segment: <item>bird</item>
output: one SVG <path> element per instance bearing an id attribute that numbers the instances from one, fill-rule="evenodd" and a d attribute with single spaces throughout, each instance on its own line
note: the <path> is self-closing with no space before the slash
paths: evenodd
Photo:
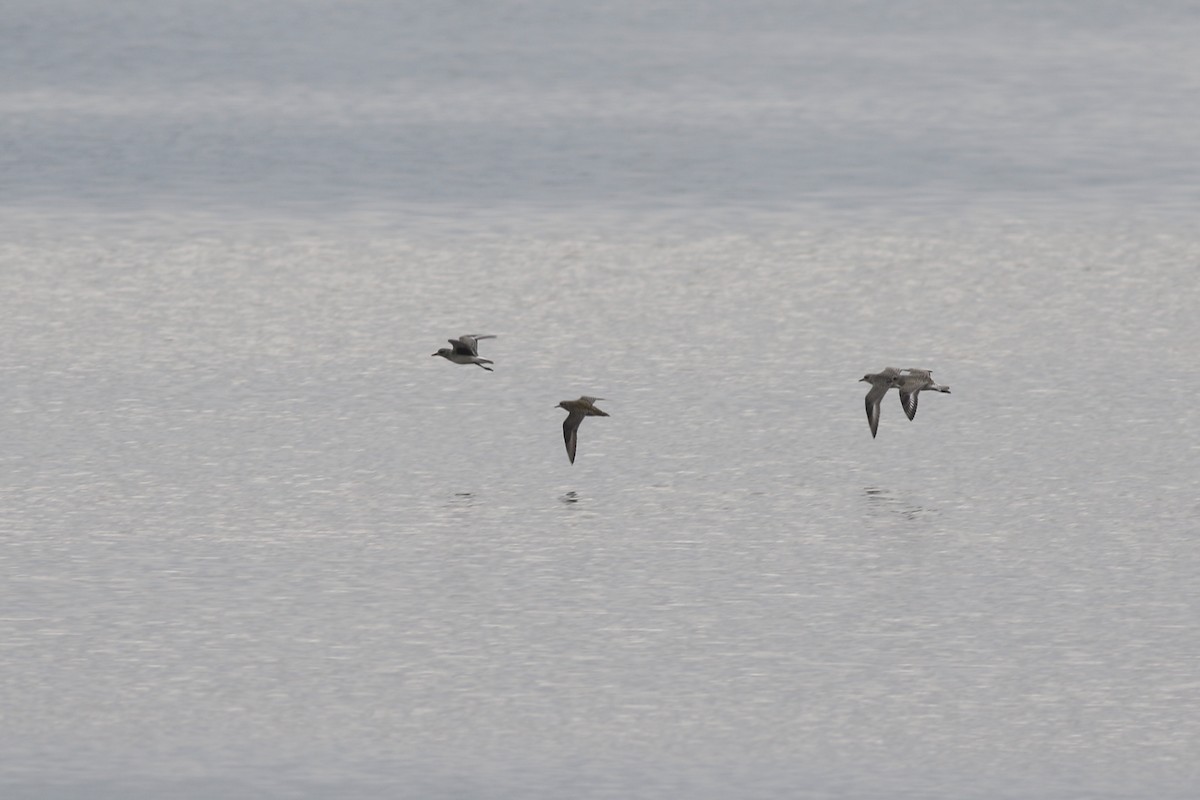
<path id="1" fill-rule="evenodd" d="M 568 415 L 563 423 L 563 434 L 569 460 L 573 464 L 575 459 L 577 442 L 577 432 L 580 425 L 585 416 L 610 416 L 605 412 L 595 407 L 594 403 L 605 398 L 582 396 L 578 399 L 561 401 L 556 407 L 560 407 L 568 411 Z"/>
<path id="2" fill-rule="evenodd" d="M 868 373 L 861 378 L 859 382 L 867 382 L 872 386 L 865 397 L 865 405 L 866 413 L 873 438 L 876 436 L 880 415 L 881 402 L 889 388 L 898 387 L 901 379 L 901 373 L 893 367 L 886 367 L 878 373 Z"/>
<path id="3" fill-rule="evenodd" d="M 457 364 L 474 364 L 488 371 L 495 371 L 490 367 L 484 365 L 493 363 L 493 361 L 479 357 L 478 352 L 478 341 L 483 339 L 498 338 L 494 335 L 484 334 L 463 334 L 457 339 L 448 339 L 453 348 L 441 348 L 430 356 L 441 356 Z"/>
<path id="4" fill-rule="evenodd" d="M 907 368 L 903 371 L 897 386 L 902 406 L 907 416 L 910 421 L 914 419 L 917 411 L 918 395 L 921 390 L 928 389 L 944 393 L 950 393 L 950 387 L 938 384 L 932 380 L 930 369 Z"/>

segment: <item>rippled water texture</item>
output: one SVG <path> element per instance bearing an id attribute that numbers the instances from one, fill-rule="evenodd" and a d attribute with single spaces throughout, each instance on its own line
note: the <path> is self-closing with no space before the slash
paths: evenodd
<path id="1" fill-rule="evenodd" d="M 1196 357 L 1200 331 L 1200 241 L 1189 213 L 1198 198 L 1197 14 L 1185 5 L 917 4 L 218 3 L 16 3 L 1 34 L 0 340 L 0 790 L 6 798 L 1146 798 L 1194 798 L 1200 785 L 1200 485 Z M 886 366 L 930 368 L 952 394 L 925 393 L 911 423 L 891 392 L 872 440 L 858 378 Z M 564 453 L 558 400 L 594 394 L 611 416 L 584 419 L 574 466 Z M 479 346 L 495 373 L 429 356 L 459 333 L 496 333 Z"/>

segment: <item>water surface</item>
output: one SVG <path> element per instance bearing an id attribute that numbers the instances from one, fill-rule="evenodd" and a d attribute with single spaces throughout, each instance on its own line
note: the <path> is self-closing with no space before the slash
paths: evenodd
<path id="1" fill-rule="evenodd" d="M 17 3 L 1 42 L 0 133 L 6 143 L 0 324 L 5 445 L 0 456 L 0 743 L 5 797 L 968 798 L 1193 797 L 1200 780 L 1197 374 L 1200 244 L 1188 213 L 1197 198 L 1196 15 L 1184 5 L 1070 4 L 691 4 L 230 4 Z M 913 423 L 889 394 L 876 440 L 869 436 L 859 376 L 887 365 L 930 367 L 953 394 L 924 396 Z M 565 458 L 557 401 L 596 394 L 612 416 L 584 421 L 575 465 Z M 494 374 L 429 356 L 462 332 L 499 334 L 481 345 Z"/>

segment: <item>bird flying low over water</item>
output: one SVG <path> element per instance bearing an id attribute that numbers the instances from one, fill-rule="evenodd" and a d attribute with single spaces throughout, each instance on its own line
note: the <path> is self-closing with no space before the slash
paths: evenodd
<path id="1" fill-rule="evenodd" d="M 440 356 L 457 364 L 474 364 L 488 371 L 495 371 L 490 367 L 484 365 L 493 363 L 493 361 L 479 357 L 478 350 L 478 341 L 483 339 L 498 338 L 494 335 L 480 334 L 465 334 L 456 339 L 448 339 L 453 348 L 442 348 L 430 356 Z"/>
<path id="2" fill-rule="evenodd" d="M 575 459 L 577 442 L 577 432 L 580 425 L 585 416 L 609 416 L 607 413 L 595 407 L 594 403 L 604 398 L 581 396 L 578 400 L 563 400 L 556 406 L 568 410 L 568 415 L 563 424 L 564 439 L 569 460 L 573 464 Z"/>
<path id="3" fill-rule="evenodd" d="M 867 373 L 859 382 L 868 382 L 871 386 L 865 398 L 865 409 L 873 439 L 876 435 L 880 416 L 881 402 L 887 391 L 892 388 L 898 388 L 901 380 L 901 372 L 891 367 L 886 367 L 878 373 Z"/>
<path id="4" fill-rule="evenodd" d="M 950 386 L 937 384 L 932 379 L 930 370 L 914 368 L 908 368 L 903 370 L 897 387 L 903 409 L 910 421 L 914 419 L 917 411 L 918 395 L 920 391 L 927 389 L 950 394 Z"/>

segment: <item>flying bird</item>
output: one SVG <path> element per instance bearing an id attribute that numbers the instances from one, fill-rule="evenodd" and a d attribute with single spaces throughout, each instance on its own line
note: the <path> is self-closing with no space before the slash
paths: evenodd
<path id="1" fill-rule="evenodd" d="M 950 393 L 950 387 L 938 384 L 932 380 L 930 369 L 905 368 L 902 372 L 899 384 L 897 386 L 902 406 L 910 421 L 914 419 L 917 411 L 918 399 L 919 392 L 925 389 L 946 393 Z"/>
<path id="2" fill-rule="evenodd" d="M 580 425 L 585 416 L 609 416 L 607 413 L 595 407 L 594 402 L 604 398 L 581 396 L 578 400 L 563 400 L 557 405 L 569 412 L 563 423 L 563 432 L 565 444 L 569 460 L 573 464 L 575 459 L 577 442 L 577 432 Z"/>
<path id="3" fill-rule="evenodd" d="M 478 334 L 465 334 L 456 339 L 448 339 L 453 348 L 441 348 L 431 356 L 440 356 L 457 364 L 474 364 L 488 371 L 495 371 L 490 367 L 484 365 L 495 363 L 478 355 L 478 341 L 483 339 L 498 338 L 494 335 Z"/>
<path id="4" fill-rule="evenodd" d="M 872 386 L 865 397 L 865 409 L 873 439 L 876 435 L 880 416 L 881 402 L 887 391 L 900 385 L 901 373 L 893 367 L 886 367 L 878 373 L 867 373 L 859 382 L 868 382 Z"/>

